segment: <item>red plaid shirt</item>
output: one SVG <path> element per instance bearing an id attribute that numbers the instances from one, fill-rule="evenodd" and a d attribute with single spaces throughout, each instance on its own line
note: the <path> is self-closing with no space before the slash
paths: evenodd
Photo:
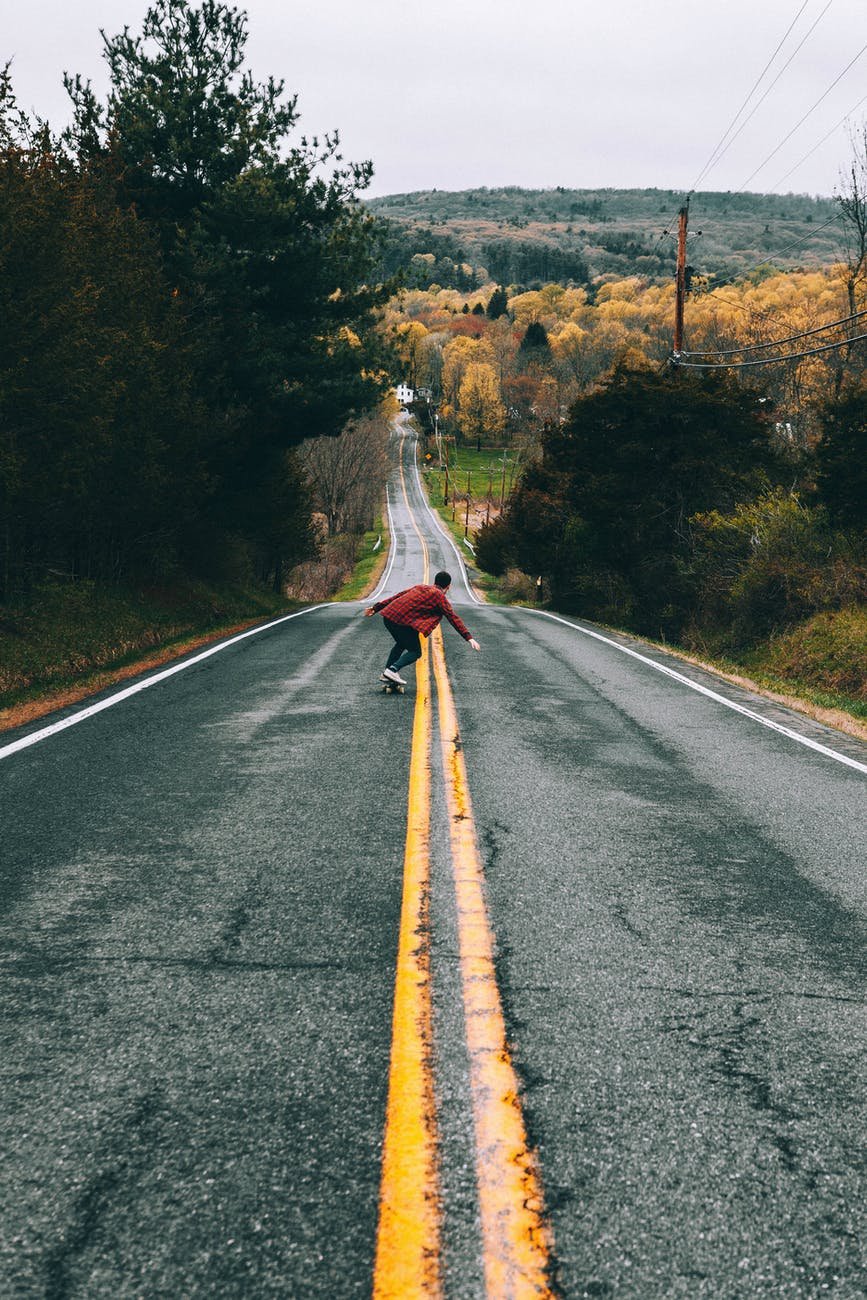
<path id="1" fill-rule="evenodd" d="M 472 635 L 452 607 L 443 590 L 435 585 L 419 584 L 375 604 L 372 609 L 397 624 L 412 627 L 425 636 L 429 636 L 444 615 L 464 639 L 469 641 Z"/>

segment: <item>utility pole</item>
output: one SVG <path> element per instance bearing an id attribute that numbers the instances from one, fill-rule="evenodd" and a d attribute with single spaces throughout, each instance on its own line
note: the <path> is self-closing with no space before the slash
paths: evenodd
<path id="1" fill-rule="evenodd" d="M 443 462 L 442 445 L 438 425 L 438 412 L 434 409 L 433 414 L 434 435 L 436 444 L 440 471 L 443 467 Z"/>
<path id="2" fill-rule="evenodd" d="M 506 477 L 506 450 L 504 447 L 503 456 L 503 462 L 501 486 L 500 505 L 501 513 L 504 508 Z"/>
<path id="3" fill-rule="evenodd" d="M 675 317 L 673 349 L 673 355 L 675 362 L 679 359 L 683 344 L 684 307 L 686 292 L 686 251 L 689 204 L 688 200 L 679 212 L 678 244 L 677 251 Z"/>
<path id="4" fill-rule="evenodd" d="M 465 519 L 465 524 L 464 537 L 468 538 L 469 517 L 470 507 L 470 472 L 468 469 L 467 476 L 466 512 Z"/>

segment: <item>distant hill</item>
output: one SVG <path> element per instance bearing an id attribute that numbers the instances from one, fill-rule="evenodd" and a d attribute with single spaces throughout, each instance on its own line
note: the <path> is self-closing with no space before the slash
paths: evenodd
<path id="1" fill-rule="evenodd" d="M 406 270 L 410 283 L 426 289 L 431 282 L 468 292 L 486 279 L 526 287 L 550 281 L 590 283 L 600 275 L 641 275 L 651 280 L 667 280 L 674 270 L 676 219 L 683 195 L 659 189 L 533 190 L 509 187 L 452 192 L 433 190 L 369 199 L 367 206 L 381 221 L 383 271 Z M 840 257 L 840 236 L 834 200 L 801 195 L 701 192 L 691 197 L 689 261 L 697 273 L 721 279 L 741 275 L 766 262 L 781 269 L 828 265 Z"/>

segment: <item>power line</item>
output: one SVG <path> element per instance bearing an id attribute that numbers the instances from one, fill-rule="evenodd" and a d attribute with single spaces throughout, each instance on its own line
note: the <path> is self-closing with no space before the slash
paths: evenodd
<path id="1" fill-rule="evenodd" d="M 711 153 L 710 157 L 690 188 L 690 193 L 695 192 L 698 184 L 718 159 L 716 156 L 758 87 L 810 0 L 804 0 L 800 8 L 765 66 L 744 100 L 721 138 Z"/>
<path id="2" fill-rule="evenodd" d="M 849 324 L 854 321 L 867 315 L 867 308 L 846 317 L 787 337 L 762 343 L 750 344 L 741 347 L 725 350 L 711 348 L 699 350 L 683 351 L 681 355 L 690 357 L 707 355 L 726 356 L 783 345 L 824 332 L 830 329 Z"/>
<path id="3" fill-rule="evenodd" d="M 773 192 L 790 176 L 830 138 L 847 120 L 867 101 L 867 94 L 860 99 L 856 105 L 835 124 L 818 142 L 801 159 L 770 187 Z"/>
<path id="4" fill-rule="evenodd" d="M 717 298 L 716 301 L 723 302 L 740 310 L 752 316 L 757 316 L 766 319 L 770 319 L 774 317 L 774 313 L 766 312 L 751 306 L 747 306 L 733 299 L 727 298 Z M 709 290 L 708 296 L 717 292 L 715 288 Z"/>
<path id="5" fill-rule="evenodd" d="M 834 0 L 827 0 L 825 7 L 820 13 L 790 56 L 771 83 L 732 136 L 714 160 L 711 166 L 716 166 L 729 149 L 770 94 L 832 4 Z"/>
<path id="6" fill-rule="evenodd" d="M 787 134 L 783 139 L 741 185 L 735 194 L 743 193 L 754 178 L 780 150 L 818 107 L 867 50 L 867 44 L 865 44 L 852 59 L 819 98 Z"/>
<path id="7" fill-rule="evenodd" d="M 804 236 L 767 255 L 761 262 L 751 265 L 727 277 L 709 289 L 708 293 L 714 293 L 719 288 L 723 288 L 747 276 L 753 271 L 765 266 L 788 253 L 804 245 L 822 231 L 838 221 L 838 214 L 835 213 Z"/>
<path id="8" fill-rule="evenodd" d="M 677 357 L 672 357 L 672 364 L 681 368 L 702 370 L 739 369 L 757 367 L 773 364 L 778 364 L 815 355 L 850 345 L 867 339 L 867 333 L 849 338 L 812 349 L 779 357 L 734 363 L 710 363 L 680 362 Z"/>

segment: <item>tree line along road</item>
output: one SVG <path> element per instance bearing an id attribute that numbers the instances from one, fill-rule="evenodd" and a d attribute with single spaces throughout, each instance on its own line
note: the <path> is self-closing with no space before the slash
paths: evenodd
<path id="1" fill-rule="evenodd" d="M 636 641 L 565 617 L 481 605 L 421 492 L 412 433 L 396 427 L 388 491 L 392 546 L 378 594 L 396 591 L 444 567 L 455 575 L 450 596 L 483 648 L 474 656 L 447 626 L 431 639 L 404 696 L 384 696 L 376 683 L 389 638 L 357 605 L 324 605 L 230 642 L 79 708 L 0 740 L 4 975 L 0 1295 L 14 1297 L 396 1296 L 853 1297 L 865 1295 L 864 804 L 867 748 Z"/>

